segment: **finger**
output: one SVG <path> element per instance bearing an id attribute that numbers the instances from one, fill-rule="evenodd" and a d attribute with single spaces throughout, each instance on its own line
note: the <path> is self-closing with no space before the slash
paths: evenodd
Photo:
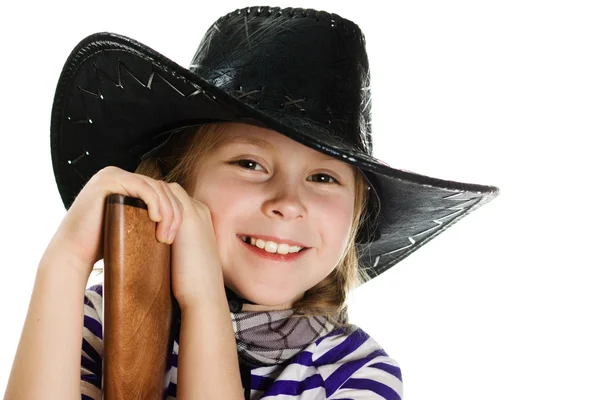
<path id="1" fill-rule="evenodd" d="M 174 206 L 171 201 L 167 192 L 164 182 L 140 175 L 141 179 L 147 180 L 150 185 L 157 191 L 160 201 L 160 213 L 162 218 L 157 227 L 156 234 L 157 240 L 166 243 L 168 242 L 170 230 L 174 219 L 175 213 Z"/>
<path id="2" fill-rule="evenodd" d="M 117 193 L 141 199 L 148 207 L 148 212 L 151 219 L 156 222 L 160 222 L 162 218 L 160 211 L 160 198 L 159 194 L 151 184 L 149 180 L 138 174 L 131 173 L 114 166 L 110 166 L 104 168 L 91 179 L 97 181 L 101 181 L 108 182 L 97 185 L 103 189 L 105 196 L 113 193 Z"/>
<path id="3" fill-rule="evenodd" d="M 141 187 L 137 192 L 133 192 L 128 194 L 133 197 L 139 198 L 146 203 L 151 220 L 160 224 L 164 224 L 164 218 L 161 212 L 161 207 L 160 194 L 156 190 L 151 183 L 143 179 L 137 179 Z M 130 187 L 135 188 L 135 186 L 127 186 Z"/>
<path id="4" fill-rule="evenodd" d="M 166 243 L 168 233 L 173 217 L 173 209 L 163 186 L 157 180 L 141 174 L 131 173 L 121 169 L 119 180 L 123 189 L 127 192 L 127 195 L 139 198 L 147 204 L 150 219 L 158 223 L 156 231 L 157 240 Z"/>
<path id="5" fill-rule="evenodd" d="M 173 242 L 175 232 L 177 231 L 182 221 L 182 207 L 181 203 L 177 197 L 172 191 L 167 183 L 163 181 L 159 181 L 168 197 L 172 207 L 173 211 L 173 219 L 166 236 L 169 244 Z"/>
<path id="6" fill-rule="evenodd" d="M 189 196 L 187 192 L 179 183 L 175 182 L 172 182 L 167 184 L 172 193 L 173 193 L 178 200 L 181 208 L 182 213 L 183 215 L 184 208 L 183 204 L 185 202 L 189 203 L 192 198 Z"/>

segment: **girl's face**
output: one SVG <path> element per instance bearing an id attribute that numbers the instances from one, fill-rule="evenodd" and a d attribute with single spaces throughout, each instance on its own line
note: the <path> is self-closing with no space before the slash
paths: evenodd
<path id="1" fill-rule="evenodd" d="M 349 238 L 354 204 L 354 171 L 350 165 L 309 148 L 275 131 L 240 123 L 229 123 L 223 140 L 201 160 L 193 178 L 186 188 L 190 196 L 206 204 L 210 210 L 223 271 L 225 285 L 243 297 L 263 306 L 244 305 L 244 310 L 287 309 L 309 289 L 326 277 L 340 261 Z M 255 237 L 269 236 L 299 243 L 307 248 L 295 259 L 288 261 L 275 261 L 259 255 L 247 244 L 240 239 L 240 235 Z"/>

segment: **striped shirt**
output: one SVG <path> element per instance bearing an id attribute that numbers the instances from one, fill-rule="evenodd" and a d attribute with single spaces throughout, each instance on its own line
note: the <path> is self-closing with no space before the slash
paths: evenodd
<path id="1" fill-rule="evenodd" d="M 321 337 L 289 360 L 282 364 L 249 369 L 247 379 L 242 378 L 247 400 L 268 399 L 337 399 L 402 399 L 403 387 L 401 372 L 397 362 L 393 359 L 365 332 L 352 324 L 350 330 L 336 329 Z M 84 307 L 84 322 L 81 363 L 81 387 L 82 399 L 101 400 L 102 364 L 103 345 L 102 340 L 102 285 L 95 285 L 85 290 Z M 169 359 L 164 380 L 164 400 L 176 400 L 178 353 L 179 345 L 175 339 L 172 353 Z"/>

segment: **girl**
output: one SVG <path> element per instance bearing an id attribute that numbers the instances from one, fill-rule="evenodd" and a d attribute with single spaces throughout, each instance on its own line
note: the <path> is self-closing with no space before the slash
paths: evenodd
<path id="1" fill-rule="evenodd" d="M 357 25 L 334 14 L 307 9 L 252 7 L 232 12 L 216 21 L 202 40 L 188 70 L 147 47 L 124 36 L 106 33 L 93 35 L 79 43 L 68 58 L 57 86 L 51 122 L 52 158 L 58 188 L 68 212 L 41 259 L 28 314 L 6 392 L 6 398 L 102 398 L 102 284 L 84 289 L 93 265 L 102 258 L 102 224 L 104 200 L 108 194 L 118 193 L 143 199 L 151 219 L 157 222 L 156 239 L 171 245 L 172 289 L 181 313 L 165 379 L 164 398 L 266 399 L 281 396 L 306 399 L 376 398 L 401 399 L 403 389 L 399 365 L 366 332 L 348 322 L 345 304 L 348 291 L 386 271 L 451 225 L 498 194 L 496 187 L 441 180 L 390 167 L 372 156 L 369 74 L 364 37 Z"/>

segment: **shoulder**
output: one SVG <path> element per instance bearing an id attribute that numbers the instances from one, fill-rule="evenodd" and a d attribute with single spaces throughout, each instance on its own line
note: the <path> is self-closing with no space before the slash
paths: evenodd
<path id="1" fill-rule="evenodd" d="M 350 325 L 346 328 L 336 329 L 315 342 L 312 350 L 313 356 L 313 364 L 319 371 L 325 384 L 328 399 L 342 398 L 378 395 L 386 399 L 400 399 L 403 393 L 402 378 L 400 367 L 397 361 L 388 355 L 378 342 L 358 326 Z"/>

